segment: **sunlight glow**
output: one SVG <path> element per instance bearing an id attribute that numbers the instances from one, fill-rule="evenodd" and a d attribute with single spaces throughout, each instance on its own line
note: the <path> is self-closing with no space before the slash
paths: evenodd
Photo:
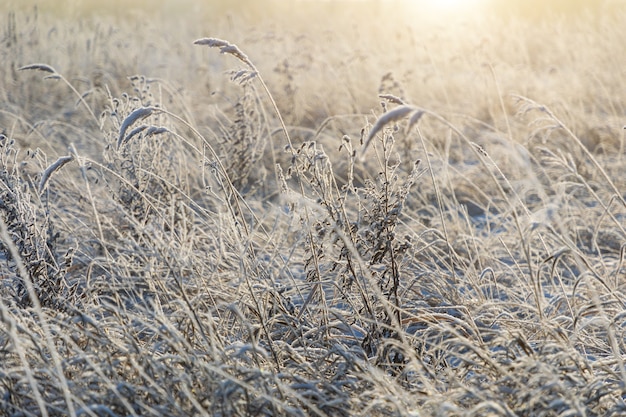
<path id="1" fill-rule="evenodd" d="M 405 0 L 408 7 L 416 12 L 423 12 L 430 13 L 441 16 L 464 15 L 470 13 L 479 12 L 485 6 L 486 0 Z"/>

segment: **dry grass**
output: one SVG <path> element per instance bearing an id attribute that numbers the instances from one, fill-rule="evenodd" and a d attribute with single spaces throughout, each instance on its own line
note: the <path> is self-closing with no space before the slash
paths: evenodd
<path id="1" fill-rule="evenodd" d="M 140 19 L 83 14 L 79 20 L 64 20 L 63 12 L 4 11 L 1 19 L 0 167 L 0 416 L 88 416 L 291 415 L 340 416 L 617 416 L 626 414 L 626 333 L 624 124 L 626 120 L 623 11 L 538 21 L 484 17 L 447 24 L 381 7 L 386 3 L 312 4 L 304 2 L 223 14 L 228 7 Z"/>

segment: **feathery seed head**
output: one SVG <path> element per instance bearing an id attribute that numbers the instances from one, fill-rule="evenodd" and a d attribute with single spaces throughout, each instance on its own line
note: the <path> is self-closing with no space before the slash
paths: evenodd
<path id="1" fill-rule="evenodd" d="M 36 63 L 37 64 L 32 64 L 20 67 L 18 70 L 20 71 L 29 70 L 36 70 L 51 73 L 56 74 L 56 70 L 52 67 L 46 64 Z"/>
<path id="2" fill-rule="evenodd" d="M 153 113 L 154 109 L 149 107 L 142 107 L 135 110 L 126 117 L 122 124 L 120 128 L 120 133 L 118 139 L 117 146 L 118 150 L 122 144 L 128 140 L 128 137 L 126 137 L 126 132 L 131 125 L 136 121 L 140 119 L 144 119 L 149 116 Z"/>
<path id="3" fill-rule="evenodd" d="M 378 118 L 378 119 L 370 131 L 365 141 L 363 148 L 363 153 L 367 149 L 372 139 L 388 124 L 392 122 L 397 121 L 405 117 L 412 112 L 417 110 L 415 107 L 407 105 L 403 105 L 388 111 Z"/>
<path id="4" fill-rule="evenodd" d="M 235 45 L 227 41 L 221 39 L 215 38 L 203 38 L 195 41 L 194 42 L 195 45 L 203 45 L 208 46 L 212 48 L 219 48 L 221 54 L 228 54 L 234 56 L 248 66 L 255 72 L 257 71 L 255 66 L 245 54 Z"/>

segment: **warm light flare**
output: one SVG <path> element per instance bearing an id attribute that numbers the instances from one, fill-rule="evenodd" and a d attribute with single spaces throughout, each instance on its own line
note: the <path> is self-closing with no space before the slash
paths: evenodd
<path id="1" fill-rule="evenodd" d="M 481 12 L 486 3 L 486 0 L 405 0 L 407 6 L 417 12 L 427 13 L 437 16 L 467 15 L 468 13 Z"/>

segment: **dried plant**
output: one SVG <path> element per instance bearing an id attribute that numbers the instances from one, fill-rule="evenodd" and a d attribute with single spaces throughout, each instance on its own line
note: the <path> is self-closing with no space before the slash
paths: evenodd
<path id="1" fill-rule="evenodd" d="M 57 243 L 58 235 L 55 231 L 49 215 L 44 207 L 37 203 L 24 174 L 21 170 L 13 140 L 1 134 L 0 139 L 2 172 L 0 170 L 0 209 L 9 241 L 4 240 L 0 245 L 4 259 L 11 272 L 7 277 L 5 292 L 7 289 L 20 307 L 24 307 L 33 305 L 32 297 L 37 296 L 36 302 L 46 307 L 64 310 L 76 303 L 76 288 L 69 283 L 65 277 L 66 269 L 71 263 L 71 259 L 61 262 Z M 40 187 L 41 191 L 52 172 L 69 161 L 63 158 L 53 164 L 43 173 Z M 17 253 L 21 259 L 14 259 Z M 33 286 L 32 290 L 27 290 L 29 285 Z M 13 245 L 17 251 L 10 250 Z"/>

